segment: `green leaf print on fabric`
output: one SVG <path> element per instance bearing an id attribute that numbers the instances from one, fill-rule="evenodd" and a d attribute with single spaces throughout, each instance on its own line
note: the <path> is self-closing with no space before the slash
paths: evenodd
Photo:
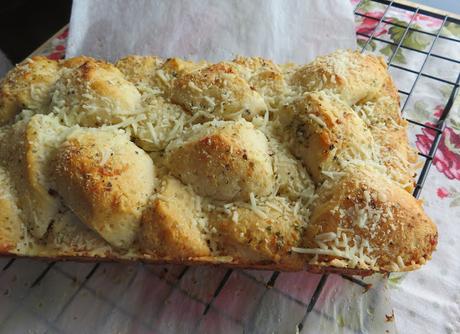
<path id="1" fill-rule="evenodd" d="M 378 50 L 389 58 L 390 58 L 394 52 L 394 51 L 396 48 L 397 47 L 392 45 L 388 45 Z M 398 51 L 396 55 L 394 56 L 393 61 L 401 64 L 406 64 L 406 58 L 405 58 L 402 50 L 400 49 L 398 49 Z"/>
<path id="2" fill-rule="evenodd" d="M 452 86 L 448 85 L 442 85 L 440 89 L 440 93 L 443 95 L 441 96 L 447 100 L 449 98 L 452 91 Z"/>
<path id="3" fill-rule="evenodd" d="M 407 114 L 414 120 L 423 123 L 430 119 L 432 119 L 432 111 L 424 100 L 416 100 L 414 104 L 413 103 L 413 108 L 409 110 L 407 110 Z"/>
<path id="4" fill-rule="evenodd" d="M 419 50 L 423 50 L 430 44 L 431 40 L 429 36 L 422 33 L 411 30 L 409 30 L 406 35 L 402 44 L 404 46 L 413 48 Z M 402 26 L 404 27 L 392 26 L 389 30 L 390 37 L 395 43 L 399 43 L 404 34 L 405 30 L 406 30 L 407 22 L 395 18 L 391 18 L 391 22 Z M 417 25 L 412 25 L 411 28 L 420 30 L 424 29 Z"/>
<path id="5" fill-rule="evenodd" d="M 375 41 L 371 40 L 367 45 L 365 50 L 368 51 L 375 51 L 377 46 Z M 358 40 L 357 41 L 358 45 L 362 48 L 366 45 L 367 41 L 368 40 L 360 39 Z"/>
<path id="6" fill-rule="evenodd" d="M 411 30 L 409 30 L 403 40 L 402 45 L 403 46 L 418 50 L 425 50 L 431 43 L 432 39 L 427 35 Z M 399 43 L 403 37 L 407 26 L 407 22 L 395 18 L 391 18 L 391 22 L 403 26 L 391 26 L 388 31 L 391 40 L 395 43 Z M 394 61 L 401 64 L 406 64 L 407 62 L 406 58 L 402 49 L 398 49 L 398 51 L 394 57 Z M 388 45 L 379 50 L 379 51 L 389 57 L 395 52 L 396 46 L 394 45 Z M 412 28 L 421 29 L 418 25 L 413 25 Z"/>
<path id="7" fill-rule="evenodd" d="M 378 7 L 375 2 L 374 2 L 370 0 L 363 0 L 359 5 L 358 9 L 361 11 L 368 12 L 376 9 L 376 7 Z"/>
<path id="8" fill-rule="evenodd" d="M 454 198 L 449 205 L 450 208 L 456 207 L 460 206 L 460 196 L 459 196 L 455 198 Z"/>
<path id="9" fill-rule="evenodd" d="M 460 135 L 460 121 L 453 117 L 452 117 L 448 119 L 450 127 L 457 133 Z"/>
<path id="10" fill-rule="evenodd" d="M 448 22 L 443 28 L 442 31 L 442 35 L 450 37 L 455 37 L 460 38 L 460 25 L 452 22 Z"/>

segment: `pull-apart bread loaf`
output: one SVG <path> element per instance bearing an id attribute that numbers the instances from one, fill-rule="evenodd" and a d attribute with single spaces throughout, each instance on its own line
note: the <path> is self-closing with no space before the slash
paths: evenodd
<path id="1" fill-rule="evenodd" d="M 437 243 L 437 228 L 422 210 L 421 202 L 412 197 L 417 155 L 408 143 L 406 122 L 400 116 L 398 94 L 382 59 L 349 51 L 338 51 L 302 66 L 292 64 L 278 65 L 261 58 L 239 58 L 215 64 L 144 56 L 128 56 L 113 64 L 87 57 L 56 61 L 36 56 L 16 66 L 0 83 L 0 253 L 4 255 L 93 260 L 137 260 L 156 263 L 212 264 L 278 270 L 332 271 L 363 274 L 417 269 L 430 258 Z"/>

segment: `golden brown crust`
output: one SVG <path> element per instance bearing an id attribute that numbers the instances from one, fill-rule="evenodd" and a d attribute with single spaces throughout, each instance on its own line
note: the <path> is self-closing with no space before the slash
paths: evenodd
<path id="1" fill-rule="evenodd" d="M 143 214 L 142 218 L 140 238 L 140 243 L 141 251 L 159 257 L 168 257 L 178 259 L 185 259 L 195 257 L 208 256 L 211 254 L 209 249 L 200 230 L 199 223 L 201 209 L 196 201 L 196 196 L 191 190 L 186 188 L 181 182 L 172 177 L 167 177 L 163 182 L 162 189 L 158 193 L 159 196 L 153 200 Z"/>
<path id="2" fill-rule="evenodd" d="M 377 159 L 373 150 L 373 137 L 365 125 L 352 109 L 335 96 L 322 91 L 314 93 L 307 93 L 282 110 L 281 121 L 285 123 L 291 134 L 291 148 L 295 155 L 301 159 L 313 179 L 318 182 L 324 180 L 329 172 L 339 172 L 347 161 L 359 159 L 365 161 Z"/>
<path id="3" fill-rule="evenodd" d="M 387 169 L 387 174 L 409 192 L 413 191 L 415 185 L 414 180 L 415 172 L 418 160 L 417 151 L 409 145 L 407 134 L 407 129 L 408 123 L 401 117 L 399 105 L 399 95 L 391 77 L 388 75 L 383 87 L 377 96 L 373 99 L 364 103 L 357 104 L 353 107 L 355 111 L 361 117 L 368 127 L 375 141 L 378 145 L 381 160 L 383 164 Z"/>
<path id="4" fill-rule="evenodd" d="M 150 87 L 155 88 L 160 90 L 164 96 L 170 97 L 173 92 L 176 80 L 187 74 L 206 66 L 207 64 L 203 62 L 197 63 L 192 62 L 183 60 L 179 58 L 169 58 L 163 62 L 161 66 L 155 71 L 153 76 L 150 76 L 149 80 Z"/>
<path id="5" fill-rule="evenodd" d="M 131 55 L 118 60 L 115 65 L 124 75 L 127 80 L 135 84 L 138 84 L 142 82 L 148 82 L 151 77 L 155 75 L 155 70 L 163 63 L 162 59 L 158 57 L 148 56 L 141 56 Z"/>
<path id="6" fill-rule="evenodd" d="M 228 258 L 219 259 L 218 257 L 205 257 L 175 260 L 175 259 L 164 258 L 158 259 L 147 255 L 141 258 L 125 258 L 117 256 L 105 255 L 103 256 L 87 254 L 69 255 L 64 255 L 56 253 L 51 254 L 29 255 L 25 254 L 19 255 L 12 253 L 1 253 L 0 258 L 5 255 L 9 258 L 13 257 L 28 258 L 37 260 L 52 261 L 69 261 L 86 263 L 89 262 L 102 262 L 131 263 L 134 261 L 140 261 L 147 264 L 162 265 L 166 264 L 171 265 L 182 265 L 195 266 L 199 265 L 217 267 L 224 267 L 238 269 L 264 270 L 271 271 L 276 271 L 295 272 L 303 270 L 318 274 L 327 273 L 331 273 L 352 275 L 364 277 L 375 273 L 370 270 L 356 269 L 347 269 L 330 266 L 308 265 L 301 266 L 288 264 L 282 264 L 278 263 L 274 264 L 260 263 L 242 264 L 234 262 Z"/>
<path id="7" fill-rule="evenodd" d="M 210 113 L 214 117 L 226 120 L 236 119 L 238 116 L 250 119 L 254 116 L 265 112 L 267 108 L 263 99 L 240 75 L 236 68 L 228 63 L 218 63 L 189 73 L 184 75 L 175 81 L 172 93 L 172 102 L 179 104 L 192 115 L 196 114 L 200 110 Z"/>
<path id="8" fill-rule="evenodd" d="M 408 191 L 412 190 L 416 156 L 407 139 L 407 123 L 400 117 L 398 93 L 381 59 L 348 51 L 339 51 L 301 67 L 292 64 L 278 65 L 258 57 L 236 59 L 216 64 L 195 63 L 175 58 L 164 60 L 155 57 L 128 56 L 113 65 L 84 56 L 57 62 L 37 59 L 12 71 L 0 86 L 1 95 L 11 94 L 14 112 L 2 112 L 10 124 L 0 128 L 0 253 L 60 259 L 92 260 L 143 261 L 150 263 L 211 264 L 276 270 L 302 270 L 356 274 L 416 269 L 431 256 L 437 241 L 437 229 Z M 25 93 L 35 75 L 48 88 L 38 101 Z M 31 104 L 30 110 L 18 114 L 21 100 Z"/>
<path id="9" fill-rule="evenodd" d="M 0 198 L 0 253 L 5 253 L 11 251 L 15 249 L 18 242 L 20 242 L 23 233 L 21 229 L 22 222 L 19 216 L 18 210 L 15 204 L 10 199 L 4 198 Z"/>
<path id="10" fill-rule="evenodd" d="M 173 173 L 185 183 L 190 184 L 199 195 L 210 197 L 219 200 L 231 201 L 236 199 L 247 200 L 251 192 L 261 196 L 270 194 L 274 184 L 274 178 L 271 161 L 268 151 L 267 140 L 263 133 L 255 129 L 250 122 L 243 121 L 238 122 L 226 122 L 219 126 L 214 126 L 207 124 L 195 129 L 188 138 L 171 143 L 167 149 L 167 164 Z"/>
<path id="11" fill-rule="evenodd" d="M 380 146 L 380 153 L 382 161 L 387 168 L 389 174 L 392 179 L 399 183 L 410 193 L 414 190 L 415 184 L 414 178 L 416 174 L 415 169 L 418 159 L 417 151 L 408 144 L 407 131 L 407 124 L 402 122 L 402 125 L 398 126 L 389 127 L 385 130 L 377 127 L 371 130 L 372 133 L 376 141 Z"/>
<path id="12" fill-rule="evenodd" d="M 60 204 L 56 196 L 51 178 L 51 167 L 50 160 L 55 153 L 58 145 L 64 140 L 66 128 L 60 125 L 54 118 L 38 114 L 30 118 L 5 128 L 3 141 L 9 141 L 11 145 L 3 145 L 0 150 L 0 164 L 4 165 L 13 185 L 21 199 L 18 204 L 22 219 L 28 227 L 31 234 L 39 239 L 44 235 L 58 210 Z"/>
<path id="13" fill-rule="evenodd" d="M 283 263 L 293 266 L 301 266 L 301 263 L 295 254 L 291 255 L 291 248 L 298 244 L 302 227 L 302 223 L 296 220 L 293 215 L 285 215 L 272 209 L 266 211 L 266 217 L 261 217 L 250 209 L 239 207 L 232 211 L 231 216 L 223 213 L 212 214 L 210 221 L 210 225 L 217 237 L 219 255 L 232 257 L 234 261 L 241 264 L 262 263 Z M 239 218 L 235 222 L 235 216 Z"/>
<path id="14" fill-rule="evenodd" d="M 339 94 L 344 101 L 349 104 L 353 104 L 359 101 L 368 100 L 378 95 L 383 86 L 388 75 L 386 68 L 386 64 L 383 58 L 362 54 L 358 52 L 337 51 L 332 54 L 317 58 L 311 63 L 302 67 L 295 72 L 291 79 L 291 84 L 298 86 L 304 91 L 308 92 L 329 89 Z"/>
<path id="15" fill-rule="evenodd" d="M 56 159 L 55 172 L 57 192 L 62 196 L 65 202 L 83 222 L 100 234 L 103 238 L 116 247 L 123 248 L 129 247 L 135 238 L 140 221 L 142 210 L 153 190 L 154 180 L 153 162 L 148 155 L 129 141 L 124 134 L 111 131 L 76 130 L 59 149 Z"/>
<path id="16" fill-rule="evenodd" d="M 113 124 L 121 122 L 123 116 L 130 116 L 135 115 L 141 112 L 140 105 L 141 99 L 140 94 L 134 85 L 125 79 L 120 71 L 114 65 L 104 62 L 95 60 L 90 58 L 83 57 L 76 61 L 68 61 L 64 63 L 60 78 L 56 83 L 56 88 L 51 106 L 52 111 L 59 115 L 65 124 L 70 125 L 79 124 L 85 126 L 99 126 L 105 124 Z"/>
<path id="17" fill-rule="evenodd" d="M 5 253 L 16 250 L 16 245 L 20 242 L 23 235 L 22 227 L 23 225 L 16 202 L 17 202 L 17 195 L 11 190 L 12 186 L 9 181 L 6 172 L 0 166 L 0 253 Z"/>
<path id="18" fill-rule="evenodd" d="M 263 97 L 268 108 L 277 108 L 282 101 L 282 97 L 287 88 L 287 84 L 281 69 L 271 61 L 258 57 L 252 57 L 248 58 L 244 57 L 238 57 L 232 62 L 239 65 L 238 69 L 241 74 L 247 81 L 249 85 Z"/>
<path id="19" fill-rule="evenodd" d="M 344 267 L 371 269 L 385 271 L 393 271 L 410 270 L 418 267 L 426 262 L 437 245 L 437 228 L 424 213 L 420 202 L 413 199 L 411 195 L 375 171 L 363 169 L 348 170 L 338 182 L 333 184 L 327 183 L 319 190 L 318 198 L 313 205 L 311 220 L 305 231 L 304 247 L 308 249 L 319 249 L 324 243 L 331 252 L 335 246 L 339 255 L 319 255 L 315 261 L 319 264 L 333 264 L 339 260 L 344 261 Z M 364 252 L 365 256 L 361 256 L 359 252 Z M 355 248 L 354 252 L 349 250 Z"/>
<path id="20" fill-rule="evenodd" d="M 24 109 L 43 112 L 48 106 L 51 100 L 51 94 L 55 83 L 58 78 L 58 71 L 59 67 L 57 62 L 40 56 L 35 56 L 19 64 L 12 70 L 7 75 L 0 83 L 0 126 L 12 121 L 19 112 Z"/>
<path id="21" fill-rule="evenodd" d="M 76 56 L 78 57 L 68 58 L 70 59 L 61 60 L 60 63 L 61 67 L 71 69 L 77 68 L 88 62 L 90 63 L 94 62 L 98 62 L 98 60 L 94 58 L 85 56 Z"/>

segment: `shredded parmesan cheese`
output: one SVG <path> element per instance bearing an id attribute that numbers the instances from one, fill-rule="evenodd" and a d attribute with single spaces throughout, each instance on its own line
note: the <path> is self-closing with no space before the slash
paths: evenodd
<path id="1" fill-rule="evenodd" d="M 320 125 L 320 127 L 325 128 L 327 128 L 327 125 L 322 119 L 315 115 L 310 113 L 310 114 L 307 115 L 314 121 Z"/>
<path id="2" fill-rule="evenodd" d="M 238 211 L 234 210 L 232 216 L 232 220 L 234 223 L 238 223 L 239 215 L 238 216 Z"/>
<path id="3" fill-rule="evenodd" d="M 253 212 L 261 218 L 263 219 L 267 219 L 268 217 L 266 213 L 257 206 L 257 204 L 255 196 L 253 192 L 251 192 L 250 195 L 250 207 Z"/>
<path id="4" fill-rule="evenodd" d="M 134 117 L 126 119 L 125 121 L 112 125 L 102 127 L 105 129 L 115 129 L 124 128 L 136 123 L 136 124 L 146 119 L 146 116 L 143 114 L 141 114 Z"/>

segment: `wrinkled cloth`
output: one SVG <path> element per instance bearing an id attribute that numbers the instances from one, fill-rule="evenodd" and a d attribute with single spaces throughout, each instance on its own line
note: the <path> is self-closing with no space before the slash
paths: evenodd
<path id="1" fill-rule="evenodd" d="M 206 60 L 214 62 L 231 59 L 237 55 L 246 56 L 262 56 L 280 63 L 291 61 L 304 64 L 319 55 L 331 52 L 338 48 L 355 48 L 356 43 L 352 8 L 350 2 L 338 0 L 307 1 L 299 0 L 282 1 L 276 0 L 228 0 L 224 1 L 212 0 L 139 0 L 127 2 L 122 0 L 75 0 L 73 4 L 67 52 L 67 56 L 71 57 L 83 54 L 113 61 L 128 54 L 153 55 L 164 57 L 182 57 L 193 60 Z"/>

